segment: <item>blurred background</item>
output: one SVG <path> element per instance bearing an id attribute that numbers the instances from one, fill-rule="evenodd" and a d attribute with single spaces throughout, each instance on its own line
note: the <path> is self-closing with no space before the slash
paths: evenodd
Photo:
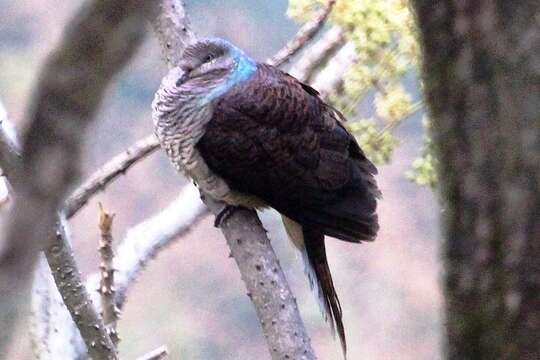
<path id="1" fill-rule="evenodd" d="M 421 114 L 417 114 L 394 131 L 400 143 L 388 165 L 381 166 L 377 179 L 383 194 L 379 209 L 381 229 L 377 242 L 359 245 L 328 239 L 327 244 L 329 262 L 343 309 L 349 345 L 349 359 L 440 359 L 441 307 L 438 219 L 439 208 L 430 189 L 413 183 L 404 176 L 417 154 L 422 141 Z M 209 216 L 189 234 L 176 242 L 151 263 L 129 294 L 119 327 L 121 339 L 120 353 L 123 358 L 134 358 L 162 344 L 168 345 L 171 359 L 267 359 L 269 355 L 257 318 L 233 260 L 228 258 L 229 251 L 219 231 L 213 227 L 213 220 Z M 40 0 L 0 0 L 0 98 L 20 132 L 25 127 L 25 110 L 31 99 L 32 89 L 44 59 L 59 39 L 63 27 L 82 1 Z M 135 167 L 101 193 L 72 220 L 75 251 L 84 274 L 97 271 L 98 255 L 97 201 L 116 214 L 113 233 L 117 240 L 122 239 L 128 229 L 167 205 L 185 183 L 174 171 L 164 155 L 158 152 Z M 140 138 L 152 132 L 150 104 L 161 78 L 166 72 L 156 41 L 149 35 L 146 43 L 110 89 L 95 125 L 86 141 L 85 174 L 90 174 L 110 158 Z M 230 39 L 255 58 L 262 61 L 277 51 L 296 32 L 298 25 L 287 16 L 288 1 L 284 0 L 200 0 L 186 2 L 196 33 Z M 272 211 L 265 211 L 262 218 L 296 297 L 314 347 L 320 359 L 342 359 L 339 343 L 333 339 L 303 272 L 303 263 L 288 243 L 278 215 Z M 31 352 L 27 324 L 22 324 L 17 339 L 16 359 L 31 359 Z"/>

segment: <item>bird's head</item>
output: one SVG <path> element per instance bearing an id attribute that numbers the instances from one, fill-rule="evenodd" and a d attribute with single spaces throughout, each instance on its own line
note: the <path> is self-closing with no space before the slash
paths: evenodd
<path id="1" fill-rule="evenodd" d="M 240 82 L 248 80 L 256 71 L 258 64 L 241 50 L 223 39 L 210 38 L 197 41 L 186 48 L 178 64 L 163 78 L 160 88 L 156 94 L 153 104 L 154 113 L 153 117 L 156 124 L 164 121 L 160 119 L 172 111 L 177 114 L 177 118 L 185 118 L 201 111 L 208 111 L 215 100 L 219 98 Z"/>
<path id="2" fill-rule="evenodd" d="M 224 87 L 229 87 L 239 81 L 244 80 L 251 75 L 256 67 L 256 63 L 241 50 L 229 42 L 225 40 L 217 38 L 209 38 L 200 40 L 186 48 L 178 65 L 181 74 L 176 82 L 176 86 L 180 86 L 189 81 L 194 79 L 203 80 L 208 82 L 225 80 Z"/>

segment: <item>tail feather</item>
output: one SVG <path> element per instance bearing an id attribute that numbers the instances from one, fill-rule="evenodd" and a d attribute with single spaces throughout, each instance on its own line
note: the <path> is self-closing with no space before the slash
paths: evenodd
<path id="1" fill-rule="evenodd" d="M 311 268 L 313 275 L 308 270 L 308 275 L 311 285 L 316 284 L 319 297 L 321 301 L 325 315 L 326 320 L 328 320 L 332 328 L 333 333 L 337 332 L 345 358 L 347 349 L 346 339 L 342 316 L 342 309 L 336 292 L 334 286 L 327 260 L 324 239 L 324 234 L 319 230 L 308 229 L 304 225 L 303 230 L 303 234 L 305 249 L 305 254 L 307 258 L 307 263 Z"/>
<path id="2" fill-rule="evenodd" d="M 378 218 L 376 213 L 371 214 L 369 217 L 352 220 L 343 217 L 339 214 L 334 213 L 325 209 L 305 209 L 299 217 L 301 222 L 307 226 L 311 226 L 319 228 L 326 235 L 350 242 L 373 241 L 377 234 L 379 228 L 378 223 Z"/>
<path id="3" fill-rule="evenodd" d="M 287 207 L 283 208 L 275 204 L 270 204 L 277 210 L 291 219 L 307 227 L 319 229 L 323 233 L 328 236 L 351 242 L 373 241 L 375 238 L 379 229 L 378 218 L 376 211 L 377 204 L 374 191 L 369 192 L 352 189 L 348 189 L 347 193 L 343 194 L 343 197 L 333 203 L 322 206 Z"/>

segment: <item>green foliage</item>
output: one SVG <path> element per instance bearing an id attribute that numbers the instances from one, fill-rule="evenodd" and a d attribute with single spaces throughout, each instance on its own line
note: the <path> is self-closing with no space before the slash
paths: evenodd
<path id="1" fill-rule="evenodd" d="M 371 118 L 369 119 L 359 119 L 349 124 L 349 128 L 355 135 L 362 148 L 366 153 L 371 155 L 370 158 L 375 164 L 383 164 L 389 162 L 393 151 L 399 145 L 399 141 L 391 132 L 378 130 L 376 120 Z"/>
<path id="2" fill-rule="evenodd" d="M 330 99 L 351 121 L 347 124 L 370 159 L 377 164 L 384 164 L 391 161 L 392 154 L 400 141 L 392 134 L 398 125 L 421 107 L 421 102 L 415 103 L 412 94 L 403 86 L 403 78 L 405 74 L 416 70 L 419 63 L 420 53 L 413 16 L 407 0 L 338 0 L 332 12 L 330 22 L 345 29 L 347 38 L 354 43 L 358 56 L 357 62 L 349 69 L 344 79 L 343 92 Z M 421 156 L 414 162 L 410 177 L 420 184 L 433 186 L 436 180 L 433 164 L 431 147 L 428 143 L 421 150 Z M 306 21 L 313 18 L 315 11 L 326 4 L 328 0 L 290 0 L 289 15 L 298 21 Z M 359 104 L 375 91 L 374 102 L 375 114 L 367 120 L 365 115 L 359 113 Z"/>
<path id="3" fill-rule="evenodd" d="M 429 119 L 424 116 L 423 123 L 425 129 L 424 142 L 420 150 L 420 156 L 413 161 L 412 168 L 407 174 L 407 177 L 414 181 L 418 184 L 424 186 L 428 186 L 434 188 L 437 184 L 438 180 L 437 171 L 437 161 L 434 156 L 433 143 L 429 134 L 431 130 L 431 123 Z"/>

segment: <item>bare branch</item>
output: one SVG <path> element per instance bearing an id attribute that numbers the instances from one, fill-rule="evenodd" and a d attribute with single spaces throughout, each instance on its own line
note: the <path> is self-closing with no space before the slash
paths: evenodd
<path id="1" fill-rule="evenodd" d="M 101 278 L 99 292 L 101 296 L 101 305 L 103 320 L 106 326 L 112 342 L 116 348 L 120 340 L 117 331 L 117 323 L 120 311 L 115 304 L 115 283 L 113 261 L 114 256 L 113 249 L 112 225 L 115 214 L 110 213 L 105 210 L 100 202 L 99 204 L 99 219 L 98 224 L 100 231 L 100 239 L 98 249 L 101 258 L 100 269 Z"/>
<path id="2" fill-rule="evenodd" d="M 64 224 L 59 224 L 55 240 L 49 248 L 47 254 L 49 262 L 59 286 L 63 290 L 64 298 L 60 297 L 59 293 L 53 281 L 48 267 L 42 261 L 36 274 L 32 306 L 33 310 L 32 327 L 32 340 L 34 351 L 42 358 L 48 354 L 54 354 L 58 356 L 50 358 L 74 358 L 66 354 L 71 354 L 70 349 L 62 345 L 53 334 L 58 333 L 58 328 L 65 328 L 67 324 L 74 324 L 64 303 L 72 305 L 73 314 L 82 312 L 74 304 L 83 304 L 81 322 L 88 325 L 88 343 L 105 344 L 110 341 L 105 334 L 104 339 L 100 339 L 99 330 L 101 320 L 98 315 L 92 312 L 92 304 L 82 285 L 79 271 L 76 265 L 70 245 L 65 232 Z M 80 339 L 79 333 L 76 329 L 70 336 L 62 335 L 62 341 L 71 343 Z M 98 357 L 104 359 L 112 358 L 105 353 Z M 96 345 L 91 353 L 101 351 Z M 54 309 L 61 309 L 61 311 L 54 311 Z M 98 336 L 94 333 L 91 329 L 97 332 Z"/>
<path id="3" fill-rule="evenodd" d="M 328 98 L 330 95 L 335 93 L 342 87 L 344 78 L 346 73 L 357 60 L 358 57 L 353 43 L 348 43 L 342 47 L 332 59 L 328 63 L 326 67 L 320 71 L 314 79 L 311 85 L 320 92 L 322 98 Z"/>
<path id="4" fill-rule="evenodd" d="M 67 218 L 69 219 L 87 203 L 89 199 L 99 191 L 103 190 L 108 184 L 119 176 L 125 173 L 128 169 L 139 161 L 143 159 L 154 151 L 159 147 L 159 143 L 153 134 L 147 137 L 138 141 L 123 152 L 117 155 L 110 160 L 103 166 L 95 172 L 81 185 L 77 188 L 65 202 L 64 209 Z"/>
<path id="5" fill-rule="evenodd" d="M 32 297 L 31 336 L 32 347 L 35 359 L 44 360 L 69 359 L 82 359 L 87 357 L 87 351 L 78 329 L 72 319 L 55 284 L 45 257 L 41 255 L 34 277 Z M 81 347 L 84 350 L 79 354 L 74 350 Z"/>
<path id="6" fill-rule="evenodd" d="M 92 359 L 117 359 L 116 350 L 108 334 L 102 319 L 97 312 L 86 290 L 76 263 L 71 246 L 66 233 L 66 223 L 62 218 L 57 228 L 56 240 L 53 243 L 45 252 L 47 260 L 59 292 L 62 296 L 63 300 L 83 338 L 86 344 L 89 354 Z"/>
<path id="7" fill-rule="evenodd" d="M 162 346 L 138 358 L 137 360 L 161 360 L 166 358 L 168 354 L 168 350 L 166 346 Z"/>
<path id="8" fill-rule="evenodd" d="M 51 323 L 52 325 L 50 308 L 51 300 L 49 285 L 49 270 L 44 259 L 39 259 L 42 261 L 38 261 L 38 271 L 35 272 L 35 277 L 33 285 L 32 304 L 31 331 L 31 340 L 35 359 L 40 359 L 40 354 L 46 354 L 51 352 L 49 338 Z"/>
<path id="9" fill-rule="evenodd" d="M 323 67 L 336 53 L 345 43 L 345 39 L 341 28 L 335 26 L 323 34 L 323 36 L 307 49 L 305 51 L 299 59 L 294 63 L 289 71 L 289 73 L 300 80 L 300 81 L 310 83 L 315 73 Z"/>
<path id="10" fill-rule="evenodd" d="M 53 334 L 57 333 L 58 328 L 62 328 L 62 324 L 74 324 L 56 288 L 44 258 L 39 265 L 40 271 L 36 273 L 32 306 L 33 310 L 32 327 L 32 342 L 34 351 L 42 360 L 48 354 L 55 353 L 57 356 L 50 359 L 61 358 L 73 358 L 69 348 L 61 346 L 62 342 L 71 342 L 75 340 L 74 336 L 63 336 L 60 344 L 54 338 Z M 88 296 L 80 292 L 80 274 L 75 266 L 70 268 L 74 270 L 69 272 L 69 264 L 75 265 L 69 244 L 64 245 L 64 241 L 68 241 L 63 227 L 59 226 L 54 245 L 61 245 L 64 249 L 55 253 L 62 257 L 64 253 L 70 255 L 63 261 L 57 261 L 57 263 L 68 264 L 66 268 L 67 273 L 61 273 L 59 266 L 55 267 L 59 282 L 65 285 L 64 289 L 75 288 L 74 292 L 67 292 L 66 296 L 84 299 L 84 303 L 89 304 Z M 12 140 L 8 145 L 14 147 L 18 147 L 15 130 L 2 126 L 2 135 Z M 15 149 L 7 153 L 14 158 L 12 170 L 19 172 L 23 162 L 16 157 L 19 150 Z M 84 312 L 89 316 L 89 321 L 96 324 L 100 321 L 98 316 L 94 322 L 91 318 L 92 314 Z M 62 308 L 61 312 L 51 310 L 55 308 Z M 50 247 L 51 251 L 58 249 Z M 78 340 L 80 336 L 76 329 Z M 13 296 L 14 301 L 18 299 Z M 63 314 L 65 316 L 57 316 Z M 0 340 L 5 341 L 5 338 Z"/>
<path id="11" fill-rule="evenodd" d="M 8 117 L 8 114 L 0 100 L 0 166 L 3 171 L 3 175 L 9 174 L 19 167 L 22 160 L 20 144 L 16 134 L 15 129 Z"/>
<path id="12" fill-rule="evenodd" d="M 56 220 L 56 212 L 66 192 L 78 177 L 82 142 L 87 125 L 91 123 L 112 77 L 120 71 L 140 44 L 145 32 L 144 25 L 136 12 L 138 0 L 95 0 L 85 4 L 66 30 L 63 39 L 56 50 L 52 53 L 42 71 L 29 114 L 29 129 L 24 137 L 23 167 L 10 176 L 13 183 L 22 190 L 16 193 L 20 200 L 15 205 L 13 222 L 0 257 L 0 322 L 4 328 L 0 337 L 0 348 L 6 349 L 19 313 L 18 304 L 26 291 L 31 272 L 27 270 L 34 267 L 39 250 L 46 247 Z"/>
<path id="13" fill-rule="evenodd" d="M 2 173 L 2 169 L 0 169 L 0 211 L 5 212 L 6 209 L 10 209 L 13 202 L 13 198 L 14 194 L 9 181 L 7 177 Z M 0 246 L 1 249 L 1 243 Z"/>
<path id="14" fill-rule="evenodd" d="M 115 270 L 115 284 L 116 288 L 115 299 L 115 306 L 121 310 L 126 300 L 127 292 L 142 271 L 156 255 L 174 241 L 186 233 L 206 215 L 208 211 L 199 198 L 199 192 L 194 186 L 188 185 L 182 191 L 178 197 L 166 208 L 152 217 L 130 229 L 117 249 L 113 262 Z M 33 307 L 34 316 L 46 320 L 50 316 L 42 313 L 47 310 L 51 317 L 48 326 L 37 324 L 42 328 L 50 328 L 59 323 L 56 331 L 50 333 L 47 338 L 49 344 L 53 344 L 49 357 L 45 360 L 51 360 L 63 358 L 80 358 L 87 352 L 86 347 L 80 336 L 76 326 L 70 318 L 57 290 L 54 286 L 50 286 L 47 293 L 40 291 Z M 100 299 L 98 291 L 100 284 L 100 276 L 98 272 L 89 276 L 86 282 L 86 288 L 94 304 L 100 306 Z M 40 337 L 33 331 L 33 344 L 37 342 Z M 67 357 L 61 357 L 67 352 L 74 355 Z M 51 301 L 47 302 L 48 297 Z"/>
<path id="15" fill-rule="evenodd" d="M 295 297 L 294 297 L 264 229 L 255 211 L 242 208 L 238 208 L 223 222 L 221 228 L 231 250 L 231 255 L 235 259 L 248 292 L 247 293 L 254 305 L 269 347 L 272 359 L 302 359 L 307 360 L 316 358 L 299 312 Z M 205 203 L 216 216 L 221 210 L 223 206 L 207 198 Z"/>
<path id="16" fill-rule="evenodd" d="M 173 241 L 186 233 L 201 219 L 208 214 L 208 210 L 201 201 L 198 190 L 193 185 L 186 185 L 182 190 L 179 196 L 167 208 L 150 218 L 130 229 L 122 242 L 117 249 L 117 255 L 114 260 L 114 266 L 116 270 L 116 301 L 119 308 L 123 306 L 127 291 L 145 267 L 159 252 Z"/>
<path id="17" fill-rule="evenodd" d="M 11 216 L 14 194 L 11 184 L 7 176 L 10 171 L 15 168 L 20 166 L 21 162 L 20 147 L 15 128 L 9 118 L 7 112 L 3 106 L 1 99 L 0 101 L 0 218 L 0 227 L 4 228 Z M 3 243 L 0 238 L 0 254 L 2 251 Z"/>
<path id="18" fill-rule="evenodd" d="M 324 25 L 335 4 L 336 0 L 329 0 L 327 5 L 318 12 L 314 19 L 304 24 L 293 38 L 275 55 L 271 59 L 266 62 L 269 64 L 278 67 L 289 61 L 291 57 L 300 51 L 308 42 L 314 38 Z"/>
<path id="19" fill-rule="evenodd" d="M 49 277 L 47 268 L 44 274 L 41 268 L 36 271 L 36 279 L 34 283 L 33 308 L 33 328 L 32 337 L 34 348 L 41 349 L 45 346 L 49 348 L 48 359 L 65 358 L 76 358 L 86 353 L 86 347 L 64 304 L 57 290 L 50 284 L 52 280 L 46 281 Z M 153 152 L 159 145 L 154 136 L 150 136 L 140 140 L 126 150 L 109 161 L 80 186 L 66 202 L 66 211 L 73 215 L 98 191 L 102 189 L 137 162 Z M 96 296 L 92 296 L 93 304 L 100 304 L 100 299 Z M 92 291 L 98 288 L 94 283 L 92 287 L 86 287 Z M 63 356 L 67 353 L 78 354 L 71 356 Z M 55 331 L 49 331 L 54 327 Z"/>
<path id="20" fill-rule="evenodd" d="M 148 5 L 146 16 L 152 25 L 159 41 L 166 62 L 169 67 L 175 66 L 179 61 L 186 46 L 195 41 L 196 37 L 191 29 L 189 19 L 184 7 L 183 0 L 157 0 Z"/>

